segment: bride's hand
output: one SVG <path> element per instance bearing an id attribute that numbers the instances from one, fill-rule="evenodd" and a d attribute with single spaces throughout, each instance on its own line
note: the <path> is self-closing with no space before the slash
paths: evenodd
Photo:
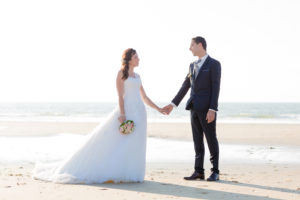
<path id="1" fill-rule="evenodd" d="M 126 119 L 125 115 L 120 115 L 118 119 L 120 122 L 121 123 L 123 123 Z"/>
<path id="2" fill-rule="evenodd" d="M 167 114 L 164 109 L 160 108 L 158 108 L 158 111 L 163 114 L 166 115 L 167 115 Z"/>

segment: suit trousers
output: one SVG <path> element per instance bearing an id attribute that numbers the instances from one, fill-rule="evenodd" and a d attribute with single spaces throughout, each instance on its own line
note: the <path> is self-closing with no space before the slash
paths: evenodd
<path id="1" fill-rule="evenodd" d="M 191 115 L 190 113 L 194 145 L 195 153 L 195 163 L 194 167 L 196 172 L 200 173 L 204 173 L 204 166 L 203 168 L 204 162 L 205 149 L 204 144 L 204 134 L 206 139 L 209 151 L 210 151 L 210 161 L 212 165 L 211 171 L 214 172 L 219 173 L 219 146 L 216 134 L 216 128 L 217 112 L 215 118 L 215 119 L 212 123 L 207 123 L 206 117 L 207 113 L 202 112 L 198 112 L 192 109 L 191 110 Z"/>

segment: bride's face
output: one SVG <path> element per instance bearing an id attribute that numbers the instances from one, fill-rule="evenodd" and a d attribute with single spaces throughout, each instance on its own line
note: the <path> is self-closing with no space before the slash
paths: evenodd
<path id="1" fill-rule="evenodd" d="M 134 54 L 129 62 L 129 66 L 130 65 L 134 67 L 137 67 L 139 64 L 139 58 L 137 54 Z"/>

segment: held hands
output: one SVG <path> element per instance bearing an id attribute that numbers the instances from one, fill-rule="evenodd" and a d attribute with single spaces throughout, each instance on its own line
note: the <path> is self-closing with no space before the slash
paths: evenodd
<path id="1" fill-rule="evenodd" d="M 173 109 L 173 106 L 170 104 L 166 106 L 162 109 L 164 113 L 167 113 L 165 114 L 169 115 Z"/>
<path id="2" fill-rule="evenodd" d="M 121 114 L 118 119 L 120 122 L 121 123 L 122 123 L 126 120 L 126 116 Z"/>
<path id="3" fill-rule="evenodd" d="M 159 108 L 158 106 L 157 111 L 160 112 L 162 114 L 167 115 L 167 114 L 163 108 Z"/>
<path id="4" fill-rule="evenodd" d="M 215 119 L 215 111 L 211 110 L 209 110 L 206 117 L 207 123 L 210 123 L 214 121 Z"/>
<path id="5" fill-rule="evenodd" d="M 165 115 L 169 115 L 172 110 L 173 110 L 173 106 L 170 104 L 162 108 L 158 108 L 157 110 L 161 113 Z"/>

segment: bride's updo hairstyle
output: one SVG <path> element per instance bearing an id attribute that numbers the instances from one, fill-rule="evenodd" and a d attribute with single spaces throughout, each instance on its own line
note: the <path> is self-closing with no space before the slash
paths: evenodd
<path id="1" fill-rule="evenodd" d="M 123 75 L 122 74 L 122 79 L 125 80 L 128 78 L 129 74 L 129 61 L 131 60 L 132 56 L 136 54 L 136 50 L 132 49 L 133 48 L 129 48 L 125 50 L 122 56 L 122 68 L 121 68 Z"/>

